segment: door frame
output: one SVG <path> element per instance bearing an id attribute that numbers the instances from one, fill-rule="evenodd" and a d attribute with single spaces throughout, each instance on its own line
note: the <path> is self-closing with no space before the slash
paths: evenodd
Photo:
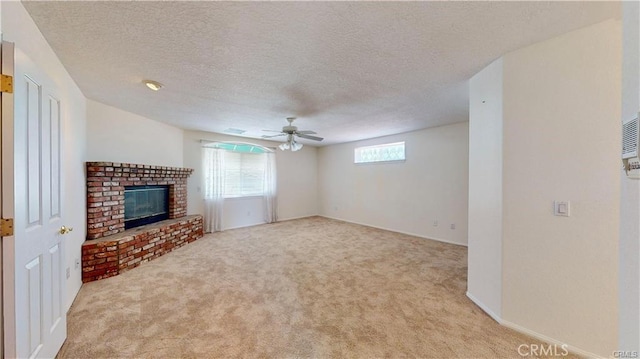
<path id="1" fill-rule="evenodd" d="M 14 218 L 14 151 L 14 93 L 2 93 L 0 103 L 1 119 L 0 132 L 0 178 L 1 186 L 0 193 L 2 218 Z M 16 357 L 16 334 L 14 329 L 16 324 L 15 311 L 15 260 L 14 256 L 15 236 L 10 236 L 2 237 L 1 255 L 2 261 L 1 271 L 2 277 L 1 281 L 2 287 L 2 304 L 1 308 L 2 318 L 2 349 L 1 353 L 3 357 L 9 358 Z M 0 48 L 0 57 L 2 74 L 14 77 L 15 45 L 10 42 L 2 41 Z"/>

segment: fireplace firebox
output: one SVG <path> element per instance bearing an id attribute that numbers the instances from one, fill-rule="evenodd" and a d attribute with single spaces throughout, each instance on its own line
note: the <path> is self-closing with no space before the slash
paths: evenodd
<path id="1" fill-rule="evenodd" d="M 145 186 L 125 186 L 124 195 L 124 216 L 125 229 L 128 229 L 164 220 L 169 218 L 169 186 L 153 185 Z"/>

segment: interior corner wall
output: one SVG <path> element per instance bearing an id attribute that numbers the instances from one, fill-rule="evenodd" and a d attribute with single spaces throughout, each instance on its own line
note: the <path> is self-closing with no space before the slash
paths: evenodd
<path id="1" fill-rule="evenodd" d="M 503 66 L 502 59 L 498 59 L 473 77 L 469 83 L 469 189 L 468 232 L 468 270 L 467 295 L 495 319 L 501 317 L 502 297 L 502 185 L 503 131 L 502 96 Z"/>
<path id="2" fill-rule="evenodd" d="M 183 167 L 183 130 L 148 118 L 91 100 L 87 100 L 87 153 L 88 161 L 97 161 L 129 163 L 175 167 Z"/>
<path id="3" fill-rule="evenodd" d="M 321 147 L 318 152 L 319 213 L 323 216 L 462 245 L 467 245 L 468 167 L 468 122 L 455 124 L 356 142 Z M 396 142 L 405 141 L 406 161 L 390 163 L 354 164 L 354 151 L 355 147 Z M 453 223 L 456 229 L 450 229 Z"/>
<path id="4" fill-rule="evenodd" d="M 640 353 L 640 180 L 628 178 L 624 172 L 620 169 L 621 185 L 620 229 L 619 268 L 619 350 L 630 352 L 635 351 Z M 622 121 L 634 118 L 640 110 L 640 3 L 635 1 L 623 2 L 623 50 L 622 73 Z"/>
<path id="5" fill-rule="evenodd" d="M 620 20 L 609 20 L 547 40 L 503 56 L 503 155 L 503 297 L 502 317 L 504 321 L 599 356 L 609 357 L 618 346 L 618 250 L 620 201 L 621 91 L 622 36 Z M 553 200 L 571 201 L 569 217 L 553 216 Z"/>
<path id="6" fill-rule="evenodd" d="M 318 215 L 317 166 L 317 147 L 305 146 L 300 151 L 294 152 L 276 150 L 278 220 L 284 220 Z M 195 169 L 188 181 L 188 214 L 204 214 L 202 151 L 202 145 L 201 140 L 239 142 L 252 143 L 267 147 L 277 147 L 278 142 L 260 140 L 207 132 L 195 131 L 185 131 L 183 140 L 184 166 Z M 262 197 L 225 198 L 222 228 L 227 229 L 250 226 L 264 223 L 264 213 Z"/>
<path id="7" fill-rule="evenodd" d="M 27 56 L 55 82 L 58 88 L 61 104 L 61 131 L 62 178 L 66 195 L 62 203 L 62 212 L 66 226 L 74 227 L 74 231 L 65 236 L 64 246 L 65 256 L 65 267 L 70 269 L 70 276 L 66 281 L 66 308 L 70 307 L 81 286 L 81 269 L 75 267 L 74 261 L 80 258 L 81 246 L 85 239 L 86 228 L 85 219 L 85 195 L 76 195 L 78 188 L 84 188 L 84 165 L 86 150 L 86 100 L 84 96 L 55 54 L 21 3 L 17 1 L 2 1 L 2 31 L 3 40 L 15 43 L 16 52 L 20 51 Z"/>

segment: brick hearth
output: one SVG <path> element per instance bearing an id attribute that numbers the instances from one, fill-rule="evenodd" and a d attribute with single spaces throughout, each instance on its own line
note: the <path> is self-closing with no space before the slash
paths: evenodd
<path id="1" fill-rule="evenodd" d="M 82 247 L 82 282 L 89 282 L 114 276 L 136 267 L 145 262 L 150 261 L 186 244 L 195 241 L 203 236 L 202 215 L 192 215 L 177 219 L 164 220 L 160 222 L 127 230 L 123 232 L 96 240 L 86 241 Z"/>
<path id="2" fill-rule="evenodd" d="M 187 208 L 187 180 L 193 169 L 110 162 L 87 162 L 87 240 L 82 246 L 82 281 L 87 282 L 114 276 L 154 259 L 186 244 L 203 237 L 203 217 L 199 215 L 186 216 Z M 125 186 L 146 186 L 161 185 L 169 186 L 169 219 L 156 223 L 130 229 L 125 231 L 125 198 L 124 194 Z"/>

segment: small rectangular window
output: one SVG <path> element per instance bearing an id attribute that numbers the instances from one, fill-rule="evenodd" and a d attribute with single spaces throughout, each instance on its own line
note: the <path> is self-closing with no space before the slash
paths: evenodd
<path id="1" fill-rule="evenodd" d="M 405 160 L 405 142 L 399 142 L 393 143 L 379 145 L 360 147 L 355 148 L 354 153 L 354 163 L 369 163 L 380 162 L 403 161 Z"/>

